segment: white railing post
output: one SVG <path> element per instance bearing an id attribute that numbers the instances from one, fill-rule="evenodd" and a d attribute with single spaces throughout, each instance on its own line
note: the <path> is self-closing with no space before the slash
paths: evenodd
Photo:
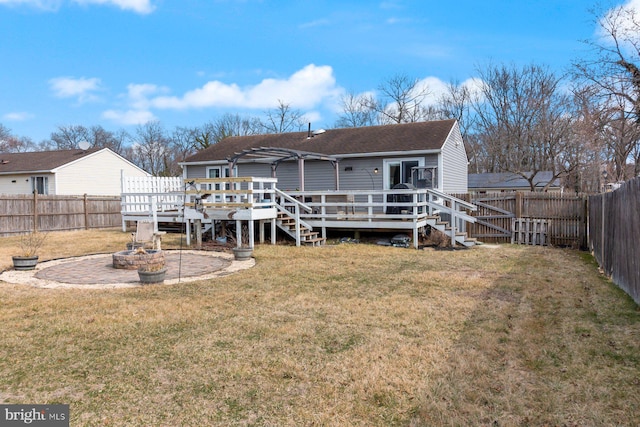
<path id="1" fill-rule="evenodd" d="M 295 220 L 296 240 L 296 246 L 301 246 L 300 225 L 300 206 L 299 204 L 295 204 Z"/>

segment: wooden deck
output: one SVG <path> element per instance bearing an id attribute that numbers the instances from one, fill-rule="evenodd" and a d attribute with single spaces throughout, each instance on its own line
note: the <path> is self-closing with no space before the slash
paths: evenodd
<path id="1" fill-rule="evenodd" d="M 418 246 L 418 235 L 429 225 L 450 235 L 452 244 L 458 243 L 468 246 L 474 243 L 463 236 L 466 222 L 476 222 L 467 212 L 476 209 L 474 205 L 431 189 L 410 189 L 371 191 L 325 191 L 283 192 L 276 187 L 277 178 L 238 177 L 236 178 L 198 179 L 188 182 L 181 192 L 151 193 L 123 193 L 123 221 L 153 218 L 156 222 L 184 222 L 187 226 L 187 240 L 189 244 L 191 226 L 198 228 L 216 221 L 236 221 L 236 240 L 239 244 L 242 240 L 241 232 L 243 223 L 247 224 L 249 245 L 254 245 L 255 225 L 259 227 L 259 240 L 264 243 L 265 227 L 270 224 L 272 243 L 275 243 L 276 228 L 280 228 L 296 240 L 296 244 L 316 243 L 327 238 L 327 230 L 334 229 L 372 231 L 398 231 L 413 235 L 414 247 Z"/>

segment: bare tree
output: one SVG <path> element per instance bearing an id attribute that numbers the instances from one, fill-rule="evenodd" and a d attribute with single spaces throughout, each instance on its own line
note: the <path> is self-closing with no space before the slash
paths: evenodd
<path id="1" fill-rule="evenodd" d="M 51 140 L 56 144 L 56 149 L 60 150 L 77 149 L 80 142 L 85 141 L 89 142 L 89 131 L 86 127 L 79 125 L 70 125 L 68 126 L 58 126 L 58 130 L 51 133 Z"/>
<path id="2" fill-rule="evenodd" d="M 593 11 L 595 16 L 600 16 L 596 21 L 603 37 L 585 42 L 592 48 L 593 56 L 574 61 L 574 72 L 577 77 L 587 81 L 599 88 L 602 95 L 606 97 L 614 96 L 624 100 L 625 112 L 632 113 L 636 121 L 640 121 L 640 18 L 634 8 L 627 5 L 620 5 L 606 12 L 598 11 Z"/>
<path id="3" fill-rule="evenodd" d="M 369 99 L 367 95 L 356 95 L 352 93 L 347 93 L 341 97 L 342 112 L 335 124 L 335 126 L 340 128 L 359 127 L 370 126 L 376 124 L 376 112 L 367 106 Z"/>
<path id="4" fill-rule="evenodd" d="M 170 176 L 172 173 L 171 168 L 172 154 L 169 145 L 169 140 L 163 127 L 158 121 L 154 121 L 138 126 L 134 143 L 132 146 L 131 155 L 136 164 L 150 173 L 155 176 Z"/>
<path id="5" fill-rule="evenodd" d="M 242 116 L 238 114 L 226 113 L 213 121 L 205 123 L 202 127 L 193 129 L 195 146 L 200 149 L 204 149 L 220 141 L 225 138 L 232 136 L 238 136 L 259 134 L 264 128 L 263 123 L 256 117 Z"/>
<path id="6" fill-rule="evenodd" d="M 73 149 L 77 149 L 80 142 L 87 142 L 91 148 L 108 148 L 117 153 L 121 154 L 130 137 L 126 131 L 122 130 L 115 132 L 105 130 L 102 126 L 96 125 L 89 128 L 81 125 L 71 125 L 69 126 L 58 126 L 58 130 L 51 134 L 51 140 L 54 144 L 56 149 L 60 150 Z"/>
<path id="7" fill-rule="evenodd" d="M 170 144 L 172 148 L 177 155 L 177 160 L 182 161 L 187 157 L 193 154 L 197 151 L 196 133 L 197 129 L 188 128 L 186 127 L 176 127 L 172 133 L 170 139 Z"/>
<path id="8" fill-rule="evenodd" d="M 0 152 L 21 152 L 34 151 L 36 147 L 35 143 L 31 139 L 27 137 L 20 137 L 12 134 L 11 130 L 0 123 Z"/>
<path id="9" fill-rule="evenodd" d="M 398 74 L 389 78 L 378 86 L 379 98 L 370 95 L 363 98 L 363 102 L 366 107 L 376 113 L 378 122 L 382 124 L 390 124 L 416 122 L 423 121 L 429 118 L 429 109 L 425 107 L 424 102 L 429 93 L 428 87 L 422 85 L 418 79 L 410 77 L 404 74 Z"/>
<path id="10" fill-rule="evenodd" d="M 519 175 L 528 180 L 533 191 L 535 176 L 542 171 L 552 171 L 554 179 L 563 176 L 577 167 L 576 151 L 570 144 L 571 117 L 568 113 L 570 104 L 568 97 L 559 90 L 560 79 L 544 67 L 533 65 L 520 68 L 503 66 L 490 66 L 478 72 L 483 81 L 482 94 L 473 103 L 474 111 L 477 121 L 474 126 L 474 130 L 487 156 L 485 167 L 490 172 L 511 172 Z"/>
<path id="11" fill-rule="evenodd" d="M 297 131 L 301 130 L 304 126 L 303 115 L 299 110 L 292 109 L 290 104 L 286 103 L 282 100 L 278 100 L 278 106 L 265 112 L 266 116 L 266 121 L 263 125 L 263 131 L 267 133 L 283 133 Z"/>

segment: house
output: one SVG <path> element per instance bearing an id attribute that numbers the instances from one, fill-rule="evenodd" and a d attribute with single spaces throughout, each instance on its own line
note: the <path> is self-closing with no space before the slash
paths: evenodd
<path id="1" fill-rule="evenodd" d="M 321 191 L 332 190 L 389 190 L 400 184 L 410 184 L 419 188 L 431 188 L 448 193 L 467 193 L 467 168 L 468 160 L 457 121 L 453 120 L 435 121 L 377 126 L 275 134 L 229 137 L 195 154 L 181 163 L 185 180 L 197 178 L 219 178 L 233 176 L 276 177 L 281 190 Z"/>
<path id="2" fill-rule="evenodd" d="M 480 194 L 496 192 L 531 191 L 531 187 L 529 181 L 519 174 L 511 173 L 481 173 L 477 174 L 469 174 L 468 179 L 468 192 L 474 194 Z M 552 171 L 542 171 L 535 174 L 533 181 L 536 191 L 541 191 L 551 180 L 551 184 L 547 187 L 546 191 L 562 191 L 562 187 L 558 178 L 554 179 Z"/>
<path id="3" fill-rule="evenodd" d="M 121 176 L 149 176 L 149 174 L 124 158 L 107 148 L 98 148 L 85 150 L 79 149 L 35 152 L 13 153 L 0 153 L 0 194 L 29 194 L 36 191 L 40 194 L 59 195 L 108 195 L 119 196 L 121 192 Z"/>

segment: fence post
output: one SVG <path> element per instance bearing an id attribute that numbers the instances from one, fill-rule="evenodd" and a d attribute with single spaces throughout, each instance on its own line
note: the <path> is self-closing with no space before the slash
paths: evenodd
<path id="1" fill-rule="evenodd" d="M 600 242 L 601 248 L 601 263 L 600 265 L 606 273 L 606 270 L 604 269 L 605 263 L 604 255 L 605 251 L 604 249 L 605 243 L 605 197 L 606 193 L 602 193 L 601 196 L 602 201 L 601 202 L 601 244 Z"/>
<path id="2" fill-rule="evenodd" d="M 37 190 L 34 189 L 33 194 L 33 232 L 37 232 L 38 230 L 38 194 Z"/>
<path id="3" fill-rule="evenodd" d="M 83 201 L 84 209 L 84 214 L 85 230 L 87 230 L 90 228 L 89 225 L 88 204 L 88 197 L 86 193 L 85 192 Z"/>
<path id="4" fill-rule="evenodd" d="M 523 194 L 520 192 L 516 192 L 515 199 L 515 213 L 515 217 L 518 218 L 522 218 L 522 213 L 523 209 L 522 203 L 523 205 Z"/>

